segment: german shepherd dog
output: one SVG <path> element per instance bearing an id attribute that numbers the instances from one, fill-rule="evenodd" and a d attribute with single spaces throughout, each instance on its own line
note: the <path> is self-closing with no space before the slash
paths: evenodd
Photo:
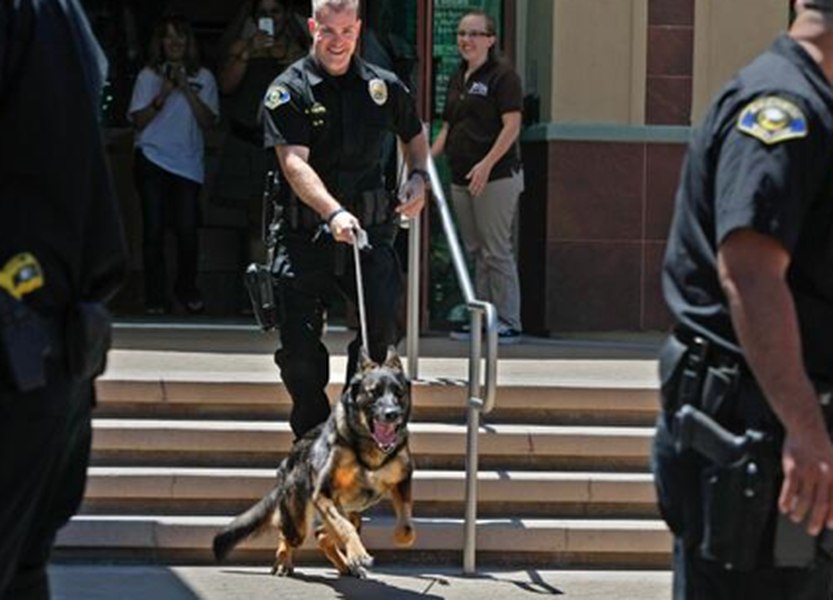
<path id="1" fill-rule="evenodd" d="M 302 545 L 314 514 L 321 519 L 315 533 L 319 547 L 342 575 L 364 577 L 373 560 L 360 539 L 361 518 L 359 513 L 377 503 L 385 495 L 390 495 L 397 519 L 393 538 L 399 545 L 410 546 L 416 540 L 412 518 L 412 482 L 413 464 L 409 450 L 407 425 L 411 408 L 411 387 L 395 349 L 391 347 L 382 366 L 370 361 L 363 349 L 360 369 L 345 390 L 328 420 L 297 441 L 288 457 L 279 465 L 275 488 L 256 504 L 236 518 L 214 538 L 213 549 L 218 561 L 223 560 L 238 543 L 272 525 L 278 529 L 278 544 L 272 573 L 283 577 L 293 573 L 293 551 Z"/>

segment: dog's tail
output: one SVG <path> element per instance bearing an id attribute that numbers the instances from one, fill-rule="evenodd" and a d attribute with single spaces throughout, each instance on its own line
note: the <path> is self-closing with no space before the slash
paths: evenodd
<path id="1" fill-rule="evenodd" d="M 242 541 L 259 532 L 267 526 L 278 503 L 280 484 L 253 506 L 238 516 L 218 534 L 213 539 L 213 552 L 217 561 L 222 561 L 231 551 L 237 545 Z"/>

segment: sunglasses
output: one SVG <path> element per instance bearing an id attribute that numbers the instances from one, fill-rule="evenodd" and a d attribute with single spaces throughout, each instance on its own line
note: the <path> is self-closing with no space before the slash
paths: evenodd
<path id="1" fill-rule="evenodd" d="M 462 38 L 471 38 L 488 37 L 492 37 L 494 34 L 486 31 L 470 30 L 457 30 L 457 37 Z"/>

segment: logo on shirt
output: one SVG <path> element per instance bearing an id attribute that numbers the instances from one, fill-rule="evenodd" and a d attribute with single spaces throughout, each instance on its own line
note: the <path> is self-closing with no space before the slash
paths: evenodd
<path id="1" fill-rule="evenodd" d="M 788 140 L 806 137 L 808 133 L 808 125 L 806 117 L 798 106 L 789 100 L 775 96 L 767 96 L 754 101 L 744 108 L 738 120 L 737 126 L 739 130 L 752 136 L 769 145 L 775 144 Z"/>
<path id="2" fill-rule="evenodd" d="M 388 101 L 388 88 L 386 83 L 381 79 L 376 78 L 370 81 L 368 85 L 369 92 L 372 99 L 378 106 L 382 106 Z"/>
<path id="3" fill-rule="evenodd" d="M 310 117 L 312 125 L 316 127 L 324 126 L 324 118 L 327 112 L 326 107 L 318 102 L 315 102 L 311 107 L 305 110 L 305 113 Z"/>
<path id="4" fill-rule="evenodd" d="M 282 105 L 288 103 L 291 97 L 287 88 L 279 84 L 277 85 L 272 85 L 267 91 L 264 102 L 266 109 L 273 110 Z"/>
<path id="5" fill-rule="evenodd" d="M 468 91 L 469 95 L 482 96 L 488 96 L 489 91 L 489 87 L 485 84 L 481 82 L 473 82 Z"/>

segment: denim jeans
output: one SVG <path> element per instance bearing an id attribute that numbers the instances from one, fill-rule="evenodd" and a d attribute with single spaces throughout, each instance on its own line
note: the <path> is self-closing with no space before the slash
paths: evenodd
<path id="1" fill-rule="evenodd" d="M 145 303 L 149 306 L 163 306 L 168 304 L 165 252 L 165 230 L 170 225 L 176 235 L 177 253 L 177 266 L 174 290 L 179 297 L 195 290 L 199 249 L 198 242 L 199 208 L 198 198 L 201 187 L 199 183 L 179 176 L 164 170 L 147 159 L 138 148 L 135 154 L 134 175 L 136 188 L 141 198 L 143 221 L 143 254 L 145 281 Z"/>

